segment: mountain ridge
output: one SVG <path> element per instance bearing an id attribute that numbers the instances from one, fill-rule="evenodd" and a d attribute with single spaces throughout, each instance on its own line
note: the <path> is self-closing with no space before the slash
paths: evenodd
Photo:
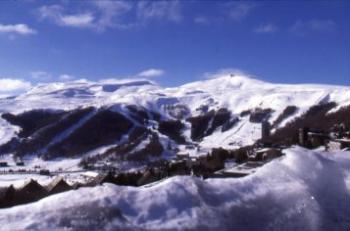
<path id="1" fill-rule="evenodd" d="M 227 74 L 216 78 L 199 81 L 172 88 L 163 88 L 151 81 L 143 80 L 112 80 L 101 82 L 82 81 L 65 83 L 55 83 L 40 85 L 19 96 L 7 99 L 0 99 L 0 144 L 5 153 L 13 153 L 41 155 L 45 158 L 64 156 L 82 156 L 86 153 L 94 157 L 94 150 L 101 150 L 105 145 L 111 149 L 99 154 L 106 158 L 122 160 L 146 160 L 173 156 L 178 152 L 185 152 L 195 155 L 207 154 L 212 148 L 222 147 L 230 149 L 252 144 L 261 138 L 261 122 L 268 121 L 272 126 L 273 131 L 282 128 L 287 124 L 300 117 L 314 106 L 335 102 L 330 111 L 336 111 L 350 103 L 350 88 L 343 86 L 273 84 L 242 75 Z M 65 113 L 43 127 L 39 127 L 30 135 L 19 137 L 20 133 L 33 118 L 44 118 L 53 111 L 61 111 Z M 89 108 L 98 110 L 89 117 L 83 117 L 84 111 Z M 89 146 L 83 147 L 85 143 L 79 139 L 89 140 Z M 130 124 L 126 127 L 115 126 L 119 123 Z M 90 131 L 91 135 L 85 134 Z"/>

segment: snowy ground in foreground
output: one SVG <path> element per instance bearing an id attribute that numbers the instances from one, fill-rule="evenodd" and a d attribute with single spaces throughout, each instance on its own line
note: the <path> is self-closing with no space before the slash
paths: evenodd
<path id="1" fill-rule="evenodd" d="M 35 203 L 8 209 L 0 210 L 0 221 L 3 230 L 71 230 L 136 230 L 197 229 L 206 230 L 210 229 L 233 230 L 350 230 L 350 152 L 324 153 L 317 151 L 309 151 L 296 147 L 286 151 L 286 156 L 267 164 L 252 175 L 244 178 L 236 179 L 212 179 L 204 181 L 190 177 L 174 177 L 158 183 L 139 188 L 129 187 L 122 187 L 109 184 L 93 188 L 85 188 L 52 196 Z"/>

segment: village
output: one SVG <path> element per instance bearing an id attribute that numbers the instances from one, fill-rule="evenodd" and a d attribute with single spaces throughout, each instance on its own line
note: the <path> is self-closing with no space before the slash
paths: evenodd
<path id="1" fill-rule="evenodd" d="M 270 132 L 270 126 L 268 122 L 262 122 L 261 139 L 253 145 L 233 150 L 227 150 L 220 148 L 214 148 L 207 155 L 193 156 L 184 151 L 180 152 L 171 160 L 161 160 L 150 165 L 142 170 L 126 172 L 119 172 L 106 166 L 102 167 L 87 166 L 85 170 L 73 170 L 69 171 L 60 168 L 55 171 L 44 169 L 34 165 L 34 169 L 26 169 L 25 162 L 20 159 L 15 159 L 14 163 L 15 169 L 9 169 L 8 162 L 0 161 L 0 174 L 34 174 L 48 176 L 50 180 L 47 184 L 42 184 L 33 179 L 19 186 L 12 185 L 4 187 L 0 187 L 0 208 L 4 208 L 36 201 L 48 196 L 70 190 L 74 190 L 84 187 L 92 187 L 107 183 L 136 187 L 145 185 L 165 179 L 169 177 L 183 175 L 192 175 L 203 179 L 212 178 L 231 178 L 244 177 L 253 173 L 262 166 L 270 161 L 284 155 L 282 150 L 289 147 L 281 144 L 273 144 L 269 142 Z M 350 134 L 344 125 L 340 124 L 335 126 L 334 132 L 326 133 L 308 128 L 300 128 L 298 132 L 298 142 L 296 145 L 311 149 L 323 147 L 325 151 L 335 151 L 346 150 L 350 148 Z M 83 173 L 87 171 L 96 171 L 96 175 L 85 176 L 86 180 L 83 182 L 77 182 L 71 183 L 66 181 L 62 175 L 69 174 Z M 9 170 L 1 170 L 1 168 L 5 168 Z"/>

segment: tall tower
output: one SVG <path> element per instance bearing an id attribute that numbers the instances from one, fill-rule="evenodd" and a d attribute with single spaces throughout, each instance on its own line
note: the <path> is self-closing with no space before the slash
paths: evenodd
<path id="1" fill-rule="evenodd" d="M 305 127 L 304 128 L 300 128 L 299 131 L 298 137 L 299 141 L 299 145 L 306 147 L 307 145 L 308 139 L 308 135 L 309 129 Z"/>
<path id="2" fill-rule="evenodd" d="M 262 131 L 261 138 L 263 140 L 269 137 L 270 136 L 270 132 L 271 128 L 270 123 L 266 120 L 263 121 L 261 127 L 262 125 L 261 133 Z"/>

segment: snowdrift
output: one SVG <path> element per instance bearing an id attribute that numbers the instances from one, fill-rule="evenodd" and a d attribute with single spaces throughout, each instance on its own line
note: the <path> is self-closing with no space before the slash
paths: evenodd
<path id="1" fill-rule="evenodd" d="M 203 180 L 191 177 L 174 177 L 158 183 L 138 188 L 128 187 L 121 187 L 109 184 L 93 188 L 85 188 L 52 196 L 35 203 L 6 209 L 0 211 L 0 221 L 4 230 L 152 230 L 176 230 L 180 229 L 205 230 L 310 230 L 350 230 L 350 152 L 330 153 L 306 150 L 299 147 L 295 147 L 285 151 L 286 155 L 279 159 L 273 161 L 259 169 L 256 173 L 247 177 L 238 179 L 215 179 Z"/>

